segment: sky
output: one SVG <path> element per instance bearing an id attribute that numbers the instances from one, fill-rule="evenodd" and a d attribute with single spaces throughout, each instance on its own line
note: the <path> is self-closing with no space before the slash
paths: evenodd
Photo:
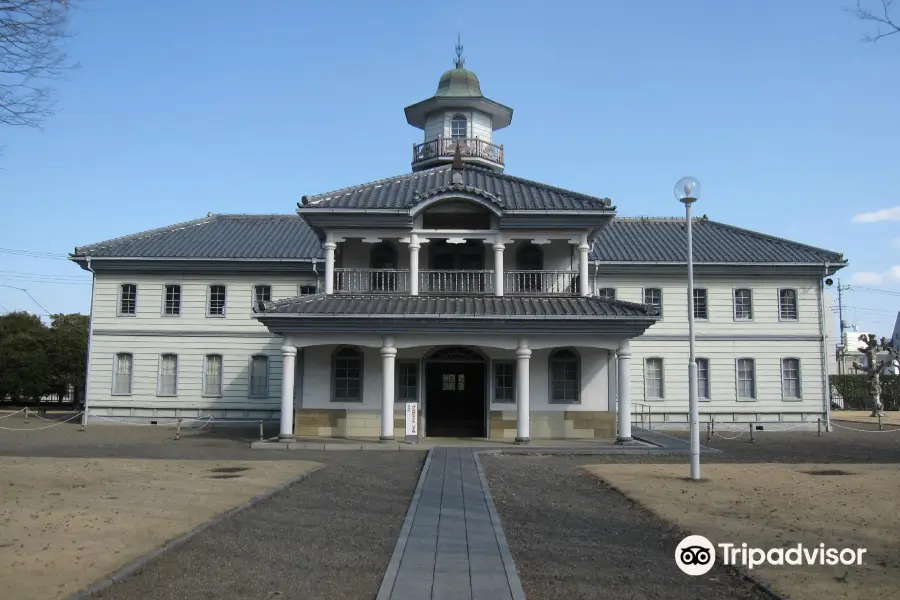
<path id="1" fill-rule="evenodd" d="M 64 259 L 73 247 L 217 213 L 292 213 L 300 197 L 408 172 L 412 146 L 423 134 L 405 122 L 403 107 L 433 95 L 441 73 L 452 66 L 457 33 L 461 35 L 467 67 L 478 73 L 485 95 L 515 109 L 512 125 L 494 135 L 504 146 L 508 173 L 611 199 L 623 216 L 677 216 L 684 211 L 671 192 L 674 181 L 688 174 L 701 180 L 702 195 L 694 210 L 716 220 L 844 253 L 851 264 L 834 278 L 844 287 L 845 321 L 861 330 L 890 336 L 900 301 L 900 34 L 871 45 L 860 40 L 872 28 L 845 11 L 855 0 L 750 0 L 536 1 L 530 0 L 429 2 L 173 0 L 138 2 L 83 0 L 72 20 L 68 54 L 81 65 L 58 84 L 58 106 L 41 130 L 2 127 L 0 166 L 0 249 L 0 269 L 0 289 L 0 311 L 89 312 L 90 276 Z"/>

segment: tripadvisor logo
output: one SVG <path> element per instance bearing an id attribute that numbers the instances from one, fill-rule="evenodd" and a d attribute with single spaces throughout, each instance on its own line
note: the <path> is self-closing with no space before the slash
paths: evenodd
<path id="1" fill-rule="evenodd" d="M 864 548 L 830 548 L 821 543 L 817 546 L 806 547 L 799 543 L 789 547 L 765 549 L 750 547 L 746 544 L 722 543 L 714 545 L 706 536 L 692 535 L 683 539 L 676 548 L 675 559 L 677 565 L 686 575 L 697 576 L 703 575 L 711 570 L 716 561 L 716 545 L 719 549 L 719 557 L 722 564 L 745 567 L 749 569 L 766 564 L 776 566 L 824 565 L 833 566 L 839 564 L 850 566 L 859 566 L 863 564 L 863 555 L 868 551 Z"/>

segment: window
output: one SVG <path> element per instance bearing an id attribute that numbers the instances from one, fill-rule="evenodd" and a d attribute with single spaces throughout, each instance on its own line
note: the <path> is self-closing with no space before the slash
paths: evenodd
<path id="1" fill-rule="evenodd" d="M 362 402 L 363 354 L 357 349 L 350 346 L 337 349 L 333 355 L 333 394 L 332 401 L 339 402 Z"/>
<path id="2" fill-rule="evenodd" d="M 736 289 L 734 292 L 734 320 L 752 320 L 752 293 L 750 289 Z"/>
<path id="3" fill-rule="evenodd" d="M 223 370 L 223 359 L 221 355 L 212 354 L 205 357 L 204 365 L 203 384 L 203 396 L 222 396 Z"/>
<path id="4" fill-rule="evenodd" d="M 645 362 L 645 398 L 650 399 L 664 399 L 663 358 L 648 358 Z"/>
<path id="5" fill-rule="evenodd" d="M 258 306 L 261 302 L 270 302 L 272 298 L 271 290 L 272 291 L 271 285 L 255 285 L 253 293 L 253 302 L 254 306 Z"/>
<path id="6" fill-rule="evenodd" d="M 256 355 L 251 357 L 250 362 L 250 379 L 249 396 L 260 398 L 268 397 L 268 378 L 269 360 L 267 356 L 263 355 Z"/>
<path id="7" fill-rule="evenodd" d="M 381 242 L 372 248 L 370 252 L 370 267 L 368 287 L 367 291 L 396 291 L 397 287 L 397 252 L 393 245 L 388 242 Z"/>
<path id="8" fill-rule="evenodd" d="M 455 115 L 451 121 L 451 138 L 456 139 L 464 139 L 468 137 L 467 118 L 462 115 Z"/>
<path id="9" fill-rule="evenodd" d="M 703 288 L 694 288 L 694 319 L 708 319 L 707 289 Z"/>
<path id="10" fill-rule="evenodd" d="M 120 353 L 115 355 L 115 361 L 113 379 L 113 395 L 131 395 L 132 391 L 133 355 L 128 353 Z"/>
<path id="11" fill-rule="evenodd" d="M 494 361 L 494 397 L 493 401 L 497 403 L 515 403 L 515 363 L 511 361 Z"/>
<path id="12" fill-rule="evenodd" d="M 418 366 L 416 361 L 398 361 L 397 366 L 397 402 L 412 402 L 414 403 L 418 401 Z"/>
<path id="13" fill-rule="evenodd" d="M 551 403 L 579 403 L 579 357 L 574 351 L 567 349 L 559 349 L 552 352 L 549 357 L 550 385 L 551 389 L 550 398 Z"/>
<path id="14" fill-rule="evenodd" d="M 181 301 L 181 285 L 166 285 L 164 289 L 164 315 L 173 316 L 180 315 Z"/>
<path id="15" fill-rule="evenodd" d="M 157 394 L 160 396 L 173 396 L 177 395 L 177 364 L 178 360 L 177 355 L 171 354 L 163 354 L 160 358 L 160 365 L 159 369 Z"/>
<path id="16" fill-rule="evenodd" d="M 317 293 L 317 286 L 313 285 L 299 285 L 299 296 L 311 295 Z"/>
<path id="17" fill-rule="evenodd" d="M 598 299 L 605 301 L 612 301 L 616 300 L 616 292 L 615 288 L 600 288 L 598 291 Z"/>
<path id="18" fill-rule="evenodd" d="M 209 286 L 209 291 L 207 316 L 225 316 L 226 287 L 223 285 L 217 284 Z"/>
<path id="19" fill-rule="evenodd" d="M 136 284 L 123 284 L 120 286 L 119 305 L 119 316 L 134 316 L 136 313 L 136 302 L 137 288 Z"/>
<path id="20" fill-rule="evenodd" d="M 797 291 L 793 289 L 779 289 L 779 315 L 781 320 L 798 320 Z"/>
<path id="21" fill-rule="evenodd" d="M 527 243 L 520 247 L 516 253 L 516 269 L 519 271 L 530 271 L 527 273 L 518 273 L 514 282 L 517 288 L 513 292 L 539 291 L 542 287 L 543 253 L 540 247 L 531 243 Z"/>
<path id="22" fill-rule="evenodd" d="M 784 399 L 801 399 L 800 360 L 793 358 L 786 358 L 781 361 L 782 390 Z"/>
<path id="23" fill-rule="evenodd" d="M 710 390 L 709 367 L 709 360 L 705 358 L 697 358 L 696 360 L 698 380 L 698 399 L 708 400 L 711 399 Z"/>
<path id="24" fill-rule="evenodd" d="M 738 399 L 750 400 L 755 399 L 755 367 L 754 360 L 749 358 L 742 358 L 737 360 L 737 395 Z"/>
<path id="25" fill-rule="evenodd" d="M 654 307 L 658 315 L 662 316 L 662 291 L 658 288 L 644 288 L 644 304 Z"/>

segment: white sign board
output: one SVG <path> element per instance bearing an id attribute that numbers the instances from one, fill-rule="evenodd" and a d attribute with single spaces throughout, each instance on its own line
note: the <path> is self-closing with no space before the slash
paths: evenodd
<path id="1" fill-rule="evenodd" d="M 405 404 L 406 413 L 405 414 L 405 435 L 407 443 L 414 443 L 418 441 L 418 404 L 413 402 Z"/>

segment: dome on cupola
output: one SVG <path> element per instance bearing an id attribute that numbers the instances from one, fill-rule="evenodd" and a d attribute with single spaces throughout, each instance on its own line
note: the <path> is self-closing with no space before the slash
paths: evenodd
<path id="1" fill-rule="evenodd" d="M 477 75 L 473 72 L 459 65 L 455 68 L 447 71 L 441 76 L 435 96 L 440 97 L 483 97 Z"/>

